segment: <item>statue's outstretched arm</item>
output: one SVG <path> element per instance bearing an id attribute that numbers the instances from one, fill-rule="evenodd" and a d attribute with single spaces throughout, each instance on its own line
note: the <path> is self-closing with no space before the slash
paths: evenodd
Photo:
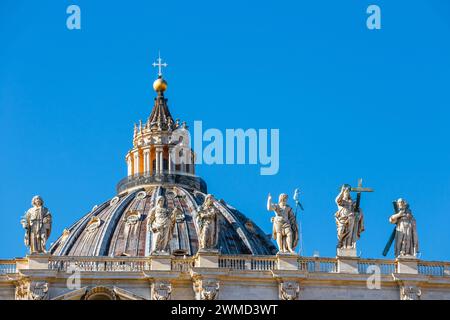
<path id="1" fill-rule="evenodd" d="M 267 201 L 267 210 L 270 211 L 274 211 L 275 209 L 275 208 L 272 202 L 272 197 L 269 193 Z"/>
<path id="2" fill-rule="evenodd" d="M 338 206 L 342 205 L 341 204 L 342 199 L 343 197 L 344 191 L 343 187 L 340 192 L 336 198 L 335 201 Z"/>

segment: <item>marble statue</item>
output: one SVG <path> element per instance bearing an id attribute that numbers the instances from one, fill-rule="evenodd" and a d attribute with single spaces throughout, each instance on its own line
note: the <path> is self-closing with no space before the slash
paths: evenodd
<path id="1" fill-rule="evenodd" d="M 211 250 L 217 249 L 218 235 L 219 231 L 218 220 L 218 210 L 214 204 L 214 199 L 212 195 L 208 194 L 205 198 L 204 202 L 197 210 L 197 222 L 199 229 L 199 249 L 207 250 Z"/>
<path id="2" fill-rule="evenodd" d="M 34 196 L 31 203 L 33 207 L 28 210 L 25 215 L 21 222 L 22 225 L 25 230 L 25 237 L 24 241 L 26 246 L 29 247 L 30 254 L 39 254 L 46 253 L 46 244 L 51 232 L 52 221 L 52 217 L 48 209 L 44 207 L 44 203 L 43 199 L 39 196 Z"/>
<path id="3" fill-rule="evenodd" d="M 352 200 L 350 193 L 351 189 L 349 185 L 343 185 L 341 190 L 335 201 L 339 210 L 335 214 L 335 219 L 337 227 L 338 249 L 356 249 L 356 242 L 360 237 L 361 234 L 364 230 L 364 224 L 363 213 L 361 209 L 354 200 Z"/>
<path id="4" fill-rule="evenodd" d="M 171 211 L 165 207 L 165 196 L 158 196 L 155 201 L 156 205 L 151 209 L 148 218 L 147 229 L 152 231 L 152 242 L 151 253 L 167 253 L 170 240 L 172 239 L 173 231 L 176 221 L 176 211 L 174 210 Z"/>
<path id="5" fill-rule="evenodd" d="M 389 220 L 392 224 L 396 224 L 395 237 L 395 257 L 410 256 L 415 257 L 419 251 L 418 236 L 417 237 L 416 221 L 412 214 L 408 204 L 405 200 L 400 198 L 396 202 L 398 211 L 391 216 L 390 216 Z"/>
<path id="6" fill-rule="evenodd" d="M 287 204 L 288 196 L 287 194 L 280 194 L 278 204 L 273 204 L 271 195 L 269 193 L 267 201 L 267 211 L 275 211 L 275 216 L 271 220 L 273 224 L 273 238 L 276 240 L 280 253 L 291 253 L 295 254 L 294 250 L 298 243 L 299 235 L 297 223 L 295 215 L 291 207 Z"/>

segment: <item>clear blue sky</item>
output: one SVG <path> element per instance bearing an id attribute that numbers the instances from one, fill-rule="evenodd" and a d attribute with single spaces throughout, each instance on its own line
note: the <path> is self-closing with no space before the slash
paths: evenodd
<path id="1" fill-rule="evenodd" d="M 271 213 L 265 210 L 266 194 L 291 193 L 297 187 L 302 188 L 305 211 L 302 218 L 305 255 L 318 250 L 321 256 L 334 256 L 336 241 L 334 198 L 341 183 L 355 183 L 359 177 L 377 192 L 362 197 L 367 228 L 357 246 L 364 257 L 379 257 L 393 227 L 387 220 L 392 211 L 392 200 L 401 196 L 408 200 L 417 220 L 423 259 L 450 260 L 450 172 L 449 168 L 450 106 L 450 2 L 445 0 L 401 1 L 364 0 L 324 1 L 125 1 L 50 0 L 30 1 L 2 0 L 0 6 L 0 164 L 2 182 L 0 186 L 0 257 L 7 258 L 26 255 L 20 219 L 35 194 L 41 194 L 54 216 L 52 240 L 94 206 L 114 196 L 116 183 L 126 175 L 125 154 L 131 146 L 133 123 L 149 116 L 154 95 L 151 86 L 156 74 L 151 65 L 160 49 L 169 66 L 165 72 L 169 85 L 167 93 L 172 114 L 192 125 L 194 120 L 203 120 L 204 128 L 280 128 L 280 170 L 277 176 L 259 176 L 259 166 L 200 166 L 197 171 L 208 183 L 210 191 L 253 219 L 269 234 Z M 80 5 L 82 12 L 82 31 L 69 31 L 66 27 L 66 7 L 71 4 Z M 366 7 L 377 3 L 382 9 L 382 30 L 372 32 L 366 28 Z"/>

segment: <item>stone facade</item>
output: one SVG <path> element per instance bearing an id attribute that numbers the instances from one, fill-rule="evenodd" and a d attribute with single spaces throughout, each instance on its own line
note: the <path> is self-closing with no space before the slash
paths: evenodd
<path id="1" fill-rule="evenodd" d="M 47 255 L 29 256 L 25 259 L 1 260 L 2 272 L 0 279 L 0 299 L 99 300 L 137 300 L 141 299 L 210 300 L 214 299 L 263 300 L 354 299 L 422 300 L 435 299 L 450 299 L 450 263 L 446 262 L 406 261 L 408 268 L 404 268 L 404 260 L 355 259 L 356 273 L 338 269 L 339 258 L 309 258 L 290 255 L 264 256 L 240 255 L 218 255 L 217 259 L 208 259 L 208 264 L 200 266 L 198 262 L 205 258 L 200 253 L 193 257 L 168 256 L 165 263 L 152 264 L 153 257 L 140 258 L 126 257 L 60 257 Z M 381 273 L 374 273 L 370 270 L 377 270 Z M 292 260 L 296 262 L 294 269 Z"/>

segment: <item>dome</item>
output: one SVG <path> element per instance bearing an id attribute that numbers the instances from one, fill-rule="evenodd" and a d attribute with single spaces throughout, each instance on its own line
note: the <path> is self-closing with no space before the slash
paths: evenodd
<path id="1" fill-rule="evenodd" d="M 182 210 L 178 217 L 169 246 L 171 254 L 192 256 L 198 252 L 198 232 L 195 220 L 197 207 L 203 203 L 206 193 L 193 188 L 189 188 L 182 185 L 160 185 L 134 187 L 95 207 L 87 214 L 65 231 L 61 237 L 50 247 L 50 253 L 59 256 L 146 256 L 150 255 L 151 233 L 147 228 L 147 216 L 154 203 L 157 196 L 164 195 L 166 199 L 166 204 L 169 209 L 177 207 Z M 219 210 L 220 214 L 218 218 L 219 230 L 218 248 L 221 254 L 239 254 L 270 255 L 276 253 L 276 249 L 267 235 L 252 221 L 236 209 L 221 200 L 214 199 L 214 204 Z"/>
<path id="2" fill-rule="evenodd" d="M 193 150 L 181 140 L 172 135 L 175 129 L 186 130 L 186 123 L 180 126 L 178 121 L 174 122 L 167 104 L 167 99 L 160 93 L 155 99 L 153 108 L 146 124 L 140 123 L 139 127 L 134 126 L 133 145 L 125 157 L 128 175 L 117 184 L 117 196 L 95 207 L 63 233 L 50 248 L 50 253 L 57 256 L 149 256 L 151 252 L 152 231 L 147 229 L 148 216 L 158 196 L 165 196 L 165 206 L 172 212 L 176 207 L 176 221 L 168 247 L 170 254 L 192 256 L 199 251 L 199 232 L 197 222 L 197 208 L 202 205 L 207 195 L 207 188 L 204 180 L 195 175 L 195 158 Z M 222 200 L 213 199 L 217 212 L 218 233 L 216 249 L 222 254 L 238 254 L 271 255 L 277 252 L 269 237 L 252 221 L 240 212 Z M 159 67 L 158 79 L 154 83 L 155 91 L 162 92 L 168 87 L 161 73 L 161 66 L 168 66 L 160 58 L 153 65 Z M 184 157 L 184 161 L 180 161 L 180 157 Z"/>

